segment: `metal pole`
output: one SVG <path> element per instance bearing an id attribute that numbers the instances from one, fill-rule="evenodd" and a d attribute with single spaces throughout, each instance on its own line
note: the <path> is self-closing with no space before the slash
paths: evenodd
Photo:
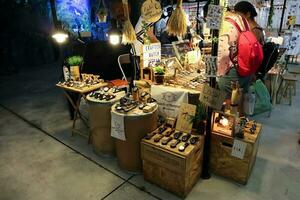
<path id="1" fill-rule="evenodd" d="M 211 177 L 210 170 L 210 158 L 211 138 L 211 125 L 212 113 L 213 109 L 209 107 L 208 108 L 207 120 L 206 127 L 206 132 L 204 146 L 203 163 L 202 174 L 202 178 L 204 179 L 208 179 Z M 218 54 L 218 41 L 216 41 L 212 40 L 212 51 L 211 55 L 213 56 L 217 56 Z M 216 86 L 216 78 L 212 77 L 210 77 L 209 82 L 210 87 L 215 88 Z M 212 38 L 219 38 L 219 30 L 212 30 Z M 214 5 L 219 5 L 219 0 L 215 0 L 214 3 Z"/>
<path id="2" fill-rule="evenodd" d="M 198 19 L 199 17 L 199 12 L 200 4 L 200 0 L 198 0 L 197 3 L 197 8 L 196 21 L 197 25 L 196 23 L 196 33 L 199 34 L 200 33 L 200 29 L 199 24 L 200 23 Z"/>
<path id="3" fill-rule="evenodd" d="M 281 19 L 279 30 L 279 36 L 282 31 L 283 22 L 285 13 L 286 6 L 287 0 L 284 0 L 283 9 Z"/>

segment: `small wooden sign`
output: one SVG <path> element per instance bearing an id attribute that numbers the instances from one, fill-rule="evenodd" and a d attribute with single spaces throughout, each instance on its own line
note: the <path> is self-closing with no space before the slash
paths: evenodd
<path id="1" fill-rule="evenodd" d="M 219 90 L 213 88 L 207 85 L 205 85 L 201 88 L 199 100 L 206 105 L 212 108 L 219 110 L 221 110 L 224 100 L 225 102 L 226 95 L 225 93 Z"/>
<path id="2" fill-rule="evenodd" d="M 141 10 L 141 14 L 143 19 L 148 23 L 152 23 L 156 22 L 161 18 L 162 12 L 161 6 L 159 2 L 156 0 L 146 0 L 143 4 Z"/>
<path id="3" fill-rule="evenodd" d="M 178 114 L 176 126 L 176 130 L 188 133 L 190 133 L 192 129 L 192 124 L 193 126 L 192 120 L 196 113 L 196 105 L 189 104 L 185 103 L 184 102 L 181 106 Z"/>

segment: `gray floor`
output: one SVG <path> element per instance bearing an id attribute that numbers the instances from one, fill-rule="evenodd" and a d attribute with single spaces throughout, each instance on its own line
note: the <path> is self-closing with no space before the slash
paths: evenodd
<path id="1" fill-rule="evenodd" d="M 91 145 L 87 145 L 87 139 L 80 136 L 70 137 L 70 130 L 71 122 L 68 117 L 65 100 L 61 91 L 54 86 L 59 78 L 60 70 L 54 65 L 49 65 L 27 71 L 21 71 L 15 76 L 0 76 L 0 200 L 13 200 L 24 199 L 37 200 L 44 199 L 55 200 L 78 199 L 82 200 L 89 199 L 115 199 L 119 200 L 148 199 L 180 199 L 162 189 L 144 181 L 141 174 L 134 175 L 121 171 L 118 167 L 115 158 L 105 158 L 97 156 L 93 153 Z M 300 146 L 297 142 L 300 130 L 300 85 L 298 84 L 296 97 L 293 97 L 293 106 L 283 103 L 275 107 L 270 118 L 265 115 L 255 116 L 256 120 L 263 123 L 263 131 L 256 164 L 247 186 L 242 186 L 217 176 L 213 175 L 211 179 L 205 180 L 200 179 L 186 199 L 246 199 L 279 199 L 300 200 Z M 86 110 L 83 105 L 82 110 Z"/>

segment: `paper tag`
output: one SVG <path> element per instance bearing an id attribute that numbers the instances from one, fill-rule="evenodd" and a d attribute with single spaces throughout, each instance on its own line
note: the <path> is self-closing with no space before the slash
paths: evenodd
<path id="1" fill-rule="evenodd" d="M 126 141 L 125 130 L 124 121 L 124 117 L 123 115 L 119 115 L 115 113 L 112 112 L 111 115 L 111 136 L 117 139 L 119 139 L 125 141 Z"/>
<path id="2" fill-rule="evenodd" d="M 234 140 L 234 143 L 232 149 L 231 156 L 236 157 L 242 159 L 244 158 L 244 155 L 246 150 L 247 144 L 246 142 L 243 142 L 239 140 Z"/>

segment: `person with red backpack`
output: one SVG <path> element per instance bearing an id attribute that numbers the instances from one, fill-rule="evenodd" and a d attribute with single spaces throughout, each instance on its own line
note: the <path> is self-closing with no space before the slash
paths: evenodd
<path id="1" fill-rule="evenodd" d="M 251 82 L 253 76 L 262 63 L 263 57 L 263 51 L 262 46 L 253 32 L 251 31 L 249 23 L 244 14 L 240 12 L 227 12 L 220 32 L 218 52 L 218 67 L 217 71 L 218 79 L 217 78 L 219 89 L 227 92 L 227 97 L 229 97 L 231 93 L 231 83 L 238 81 L 240 87 L 243 88 L 243 93 L 247 92 Z M 242 4 L 242 8 L 248 11 L 246 15 L 252 16 L 256 16 L 257 14 L 253 5 L 247 2 Z"/>

